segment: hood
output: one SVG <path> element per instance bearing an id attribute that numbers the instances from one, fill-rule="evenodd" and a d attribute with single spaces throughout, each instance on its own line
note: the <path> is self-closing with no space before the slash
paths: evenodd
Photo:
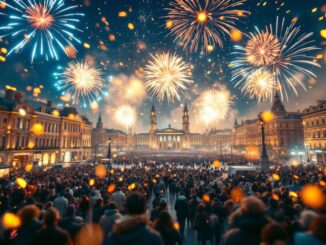
<path id="1" fill-rule="evenodd" d="M 148 223 L 148 219 L 146 215 L 137 215 L 131 216 L 125 215 L 127 216 L 124 216 L 118 220 L 116 222 L 113 227 L 112 233 L 118 241 L 124 242 L 129 241 L 131 241 L 136 238 L 139 234 L 143 232 L 146 227 Z"/>

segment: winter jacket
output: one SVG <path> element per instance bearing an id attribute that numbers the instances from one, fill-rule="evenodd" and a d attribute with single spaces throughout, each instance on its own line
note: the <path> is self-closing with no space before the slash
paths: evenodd
<path id="1" fill-rule="evenodd" d="M 117 209 L 112 210 L 108 209 L 110 210 L 106 210 L 104 214 L 101 217 L 99 221 L 99 223 L 102 228 L 105 235 L 108 235 L 112 230 L 114 222 L 118 219 L 121 218 L 121 214 L 119 213 Z"/>
<path id="2" fill-rule="evenodd" d="M 159 233 L 155 231 L 148 227 L 148 218 L 144 215 L 135 215 L 131 216 L 127 215 L 116 221 L 113 227 L 112 234 L 110 234 L 108 238 L 105 242 L 106 245 L 136 245 L 140 244 L 145 245 L 163 245 L 163 242 Z"/>

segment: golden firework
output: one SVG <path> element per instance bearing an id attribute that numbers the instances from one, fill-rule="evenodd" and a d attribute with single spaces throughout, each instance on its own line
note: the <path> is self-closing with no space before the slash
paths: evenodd
<path id="1" fill-rule="evenodd" d="M 90 102 L 96 101 L 100 98 L 101 94 L 101 90 L 103 86 L 103 81 L 101 77 L 102 73 L 92 65 L 85 61 L 80 62 L 70 62 L 65 70 L 60 74 L 56 74 L 59 78 L 56 84 L 59 90 L 64 90 L 64 95 L 71 95 L 73 104 L 78 104 L 81 96 L 85 104 L 86 100 Z"/>
<path id="2" fill-rule="evenodd" d="M 209 124 L 214 122 L 215 121 L 221 120 L 225 119 L 230 109 L 232 103 L 232 99 L 229 91 L 223 87 L 222 87 L 218 89 L 211 89 L 204 92 L 200 95 L 197 104 L 200 117 L 201 120 L 208 125 Z"/>
<path id="3" fill-rule="evenodd" d="M 259 32 L 251 35 L 251 37 L 247 43 L 246 46 L 245 50 L 247 59 L 248 62 L 256 66 L 273 65 L 271 64 L 275 63 L 278 58 L 280 54 L 281 48 L 281 44 L 276 36 L 269 32 L 266 32 L 262 31 L 264 32 Z"/>
<path id="4" fill-rule="evenodd" d="M 127 102 L 133 104 L 138 104 L 142 102 L 146 95 L 146 89 L 143 81 L 140 79 L 134 76 L 128 76 L 121 74 L 119 75 L 114 77 L 111 82 L 109 90 L 111 94 L 115 94 L 119 97 L 115 98 L 121 103 Z"/>
<path id="5" fill-rule="evenodd" d="M 257 99 L 258 102 L 268 100 L 272 100 L 276 86 L 274 78 L 272 74 L 262 69 L 259 69 L 253 73 L 242 85 L 241 91 L 251 99 Z"/>
<path id="6" fill-rule="evenodd" d="M 188 84 L 192 83 L 191 77 L 190 73 L 191 69 L 190 65 L 185 62 L 181 57 L 174 54 L 166 53 L 156 54 L 145 68 L 145 77 L 146 81 L 145 86 L 153 95 L 157 96 L 160 101 L 163 101 L 166 96 L 168 102 L 173 102 L 175 98 L 180 101 L 180 93 L 186 90 Z"/>
<path id="7" fill-rule="evenodd" d="M 166 9 L 168 10 L 167 23 L 171 23 L 168 27 L 176 43 L 181 43 L 185 49 L 196 52 L 197 50 L 209 52 L 207 47 L 218 45 L 223 48 L 223 41 L 226 36 L 230 36 L 231 30 L 235 30 L 236 22 L 242 17 L 251 13 L 241 9 L 240 6 L 244 4 L 247 0 L 239 0 L 235 1 L 227 0 L 205 0 L 201 1 L 195 0 L 175 0 L 170 3 L 170 7 Z"/>
<path id="8" fill-rule="evenodd" d="M 134 107 L 127 105 L 122 105 L 115 110 L 115 119 L 117 123 L 125 125 L 127 130 L 128 130 L 130 126 L 134 124 L 136 120 L 136 110 Z"/>

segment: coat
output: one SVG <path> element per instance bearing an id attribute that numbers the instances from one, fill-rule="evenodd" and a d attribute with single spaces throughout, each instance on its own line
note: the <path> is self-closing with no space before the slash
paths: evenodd
<path id="1" fill-rule="evenodd" d="M 35 245 L 72 245 L 72 242 L 69 234 L 65 231 L 60 228 L 56 225 L 48 227 L 42 229 L 38 232 L 36 234 L 32 244 Z"/>
<path id="2" fill-rule="evenodd" d="M 176 213 L 177 219 L 180 220 L 186 219 L 188 216 L 188 204 L 185 196 L 178 196 L 174 206 Z"/>
<path id="3" fill-rule="evenodd" d="M 113 230 L 104 244 L 109 245 L 136 245 L 140 244 L 145 245 L 163 245 L 163 242 L 159 233 L 148 227 L 148 218 L 144 215 L 140 215 L 128 216 L 129 215 L 121 217 L 123 218 L 117 220 L 113 227 Z"/>
<path id="4" fill-rule="evenodd" d="M 39 231 L 42 227 L 42 225 L 38 220 L 34 219 L 33 220 L 25 224 L 17 230 L 17 235 L 14 239 L 13 244 L 16 245 L 28 245 L 32 244 L 32 240 L 38 230 Z"/>
<path id="5" fill-rule="evenodd" d="M 225 233 L 222 239 L 222 244 L 227 245 L 247 244 L 254 245 L 260 245 L 260 236 L 262 228 L 269 222 L 266 217 L 262 215 L 252 215 L 244 214 L 236 217 L 231 225 L 232 229 Z"/>
<path id="6" fill-rule="evenodd" d="M 112 230 L 114 222 L 118 219 L 121 218 L 121 214 L 119 213 L 117 209 L 112 210 L 108 209 L 110 210 L 106 210 L 104 214 L 101 217 L 99 221 L 99 224 L 102 228 L 105 235 L 108 235 Z"/>
<path id="7" fill-rule="evenodd" d="M 58 225 L 63 229 L 67 231 L 72 239 L 74 239 L 77 234 L 80 230 L 85 224 L 83 218 L 79 216 L 73 216 L 71 217 L 66 217 L 61 220 Z"/>

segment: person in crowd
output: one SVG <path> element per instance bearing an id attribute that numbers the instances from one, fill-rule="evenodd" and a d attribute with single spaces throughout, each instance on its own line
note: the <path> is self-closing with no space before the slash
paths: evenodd
<path id="1" fill-rule="evenodd" d="M 279 206 L 278 201 L 271 197 L 269 197 L 268 202 L 267 215 L 275 221 L 278 222 L 282 223 L 284 220 L 284 213 L 282 209 Z"/>
<path id="2" fill-rule="evenodd" d="M 223 244 L 227 245 L 236 244 L 244 244 L 259 245 L 261 241 L 260 236 L 262 228 L 269 222 L 265 215 L 266 208 L 263 202 L 258 198 L 253 196 L 249 196 L 242 199 L 239 208 L 231 215 L 230 224 L 230 229 L 224 236 L 223 240 Z"/>
<path id="3" fill-rule="evenodd" d="M 194 226 L 194 220 L 198 205 L 198 201 L 196 196 L 194 192 L 191 196 L 191 198 L 188 203 L 188 207 L 189 213 L 188 217 L 190 222 L 190 225 L 193 230 Z"/>
<path id="4" fill-rule="evenodd" d="M 299 232 L 295 234 L 294 241 L 294 245 L 307 245 L 305 244 L 314 245 L 325 245 L 326 243 L 326 215 L 319 215 L 319 216 L 313 219 L 310 223 L 310 225 L 308 231 L 304 232 Z"/>
<path id="5" fill-rule="evenodd" d="M 66 211 L 66 216 L 60 220 L 58 224 L 60 228 L 61 228 L 67 231 L 72 239 L 73 241 L 80 230 L 85 224 L 83 218 L 79 216 L 76 216 L 76 210 L 74 206 L 75 205 L 69 205 Z"/>
<path id="6" fill-rule="evenodd" d="M 212 239 L 212 232 L 210 220 L 210 214 L 205 210 L 205 206 L 202 202 L 198 207 L 195 215 L 194 222 L 194 227 L 197 232 L 197 238 L 198 244 L 205 245 L 206 243 L 206 241 L 211 241 Z"/>
<path id="7" fill-rule="evenodd" d="M 126 198 L 125 193 L 123 193 L 120 187 L 117 187 L 116 192 L 114 192 L 111 198 L 112 201 L 116 203 L 117 207 L 120 212 L 123 212 L 125 207 L 124 208 Z"/>
<path id="8" fill-rule="evenodd" d="M 13 243 L 15 245 L 32 245 L 32 240 L 35 236 L 36 232 L 42 228 L 42 224 L 38 221 L 39 209 L 34 205 L 28 205 L 24 207 L 18 212 L 18 215 L 21 221 L 21 226 L 17 231 L 17 236 L 14 238 Z"/>
<path id="9" fill-rule="evenodd" d="M 91 210 L 89 197 L 88 196 L 84 194 L 81 199 L 79 207 L 79 214 L 83 219 L 86 223 L 89 223 L 91 219 L 90 218 L 90 210 Z"/>
<path id="10" fill-rule="evenodd" d="M 109 236 L 105 244 L 109 245 L 113 245 L 117 244 L 122 245 L 131 245 L 135 244 L 150 245 L 163 245 L 163 242 L 159 233 L 155 231 L 148 226 L 148 219 L 145 213 L 146 211 L 146 200 L 143 194 L 136 192 L 131 192 L 126 199 L 126 212 L 127 214 L 118 219 L 113 226 L 112 232 Z"/>
<path id="11" fill-rule="evenodd" d="M 180 229 L 181 235 L 182 237 L 184 234 L 185 226 L 185 222 L 188 216 L 188 205 L 187 200 L 183 192 L 180 192 L 176 199 L 174 208 L 176 212 L 177 219 L 180 225 Z"/>
<path id="12" fill-rule="evenodd" d="M 43 223 L 44 221 L 44 226 L 41 230 L 37 232 L 32 242 L 32 244 L 39 245 L 43 245 L 45 244 L 50 245 L 73 245 L 72 241 L 68 232 L 60 228 L 57 224 L 60 218 L 60 215 L 58 211 L 54 208 L 49 208 L 46 212 L 44 218 Z"/>
<path id="13" fill-rule="evenodd" d="M 160 215 L 161 212 L 168 209 L 167 200 L 165 198 L 161 198 L 160 202 L 159 200 L 159 205 L 154 209 L 151 211 L 150 217 L 150 221 L 152 222 L 156 220 Z"/>
<path id="14" fill-rule="evenodd" d="M 68 202 L 67 198 L 64 197 L 64 192 L 60 192 L 58 197 L 54 200 L 54 206 L 59 212 L 61 217 L 64 217 L 68 206 Z"/>
<path id="15" fill-rule="evenodd" d="M 261 233 L 261 241 L 260 245 L 290 245 L 290 239 L 288 234 L 283 226 L 277 223 L 272 222 L 264 226 Z"/>
<path id="16" fill-rule="evenodd" d="M 153 228 L 160 233 L 160 234 L 165 245 L 178 245 L 182 244 L 181 234 L 179 233 L 178 224 L 174 223 L 172 218 L 168 211 L 164 210 L 160 212 L 158 219 L 155 220 L 153 224 Z"/>
<path id="17" fill-rule="evenodd" d="M 107 235 L 108 234 L 112 231 L 113 225 L 116 220 L 121 218 L 121 214 L 120 214 L 116 204 L 114 202 L 110 202 L 107 206 L 107 208 L 104 213 L 101 217 L 99 221 L 100 226 L 102 227 L 103 233 L 103 234 Z"/>
<path id="18" fill-rule="evenodd" d="M 101 197 L 99 198 L 95 201 L 95 203 L 93 207 L 92 216 L 92 220 L 94 223 L 98 223 L 99 220 L 104 213 L 103 197 L 102 199 Z"/>

